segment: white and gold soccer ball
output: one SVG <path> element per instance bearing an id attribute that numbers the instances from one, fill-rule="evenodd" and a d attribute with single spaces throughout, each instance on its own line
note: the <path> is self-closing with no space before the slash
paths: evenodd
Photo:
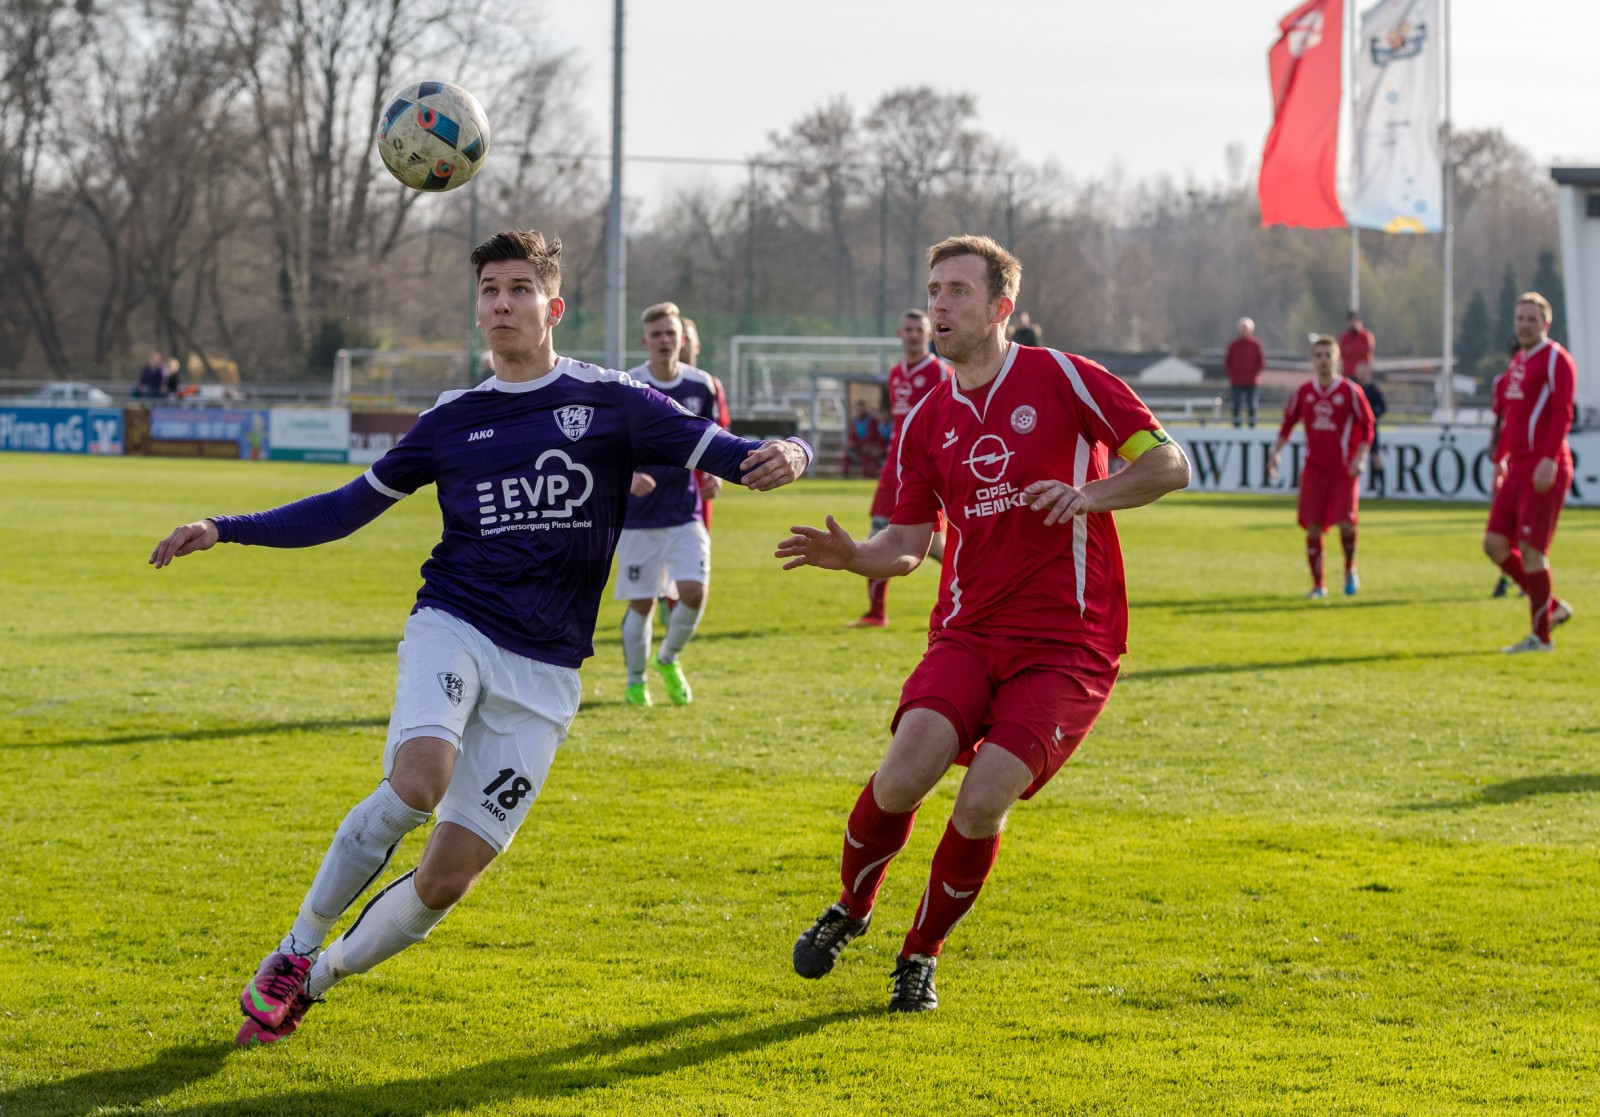
<path id="1" fill-rule="evenodd" d="M 390 98 L 377 124 L 376 145 L 386 167 L 402 184 L 415 190 L 434 192 L 451 190 L 469 181 L 481 169 L 489 149 L 490 134 L 488 121 L 476 98 L 468 90 L 449 82 L 427 81 L 408 85 Z"/>

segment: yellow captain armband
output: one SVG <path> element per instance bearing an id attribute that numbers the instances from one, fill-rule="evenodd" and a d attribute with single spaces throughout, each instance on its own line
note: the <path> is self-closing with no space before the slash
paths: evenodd
<path id="1" fill-rule="evenodd" d="M 1173 441 L 1164 430 L 1158 428 L 1153 431 L 1139 431 L 1123 443 L 1116 451 L 1118 456 L 1129 462 L 1134 461 L 1155 446 L 1169 444 Z"/>

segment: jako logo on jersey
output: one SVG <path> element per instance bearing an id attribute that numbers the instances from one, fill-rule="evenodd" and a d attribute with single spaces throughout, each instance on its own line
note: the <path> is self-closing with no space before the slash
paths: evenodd
<path id="1" fill-rule="evenodd" d="M 482 440 L 492 438 L 494 434 L 493 428 L 485 430 L 475 431 L 470 434 L 468 440 L 469 442 Z"/>
<path id="2" fill-rule="evenodd" d="M 584 465 L 573 461 L 563 450 L 551 449 L 541 454 L 534 465 L 540 472 L 532 477 L 516 476 L 477 483 L 481 527 L 554 519 L 571 519 L 574 509 L 586 501 L 593 488 L 592 472 Z M 593 409 L 581 408 L 587 413 Z"/>
<path id="3" fill-rule="evenodd" d="M 436 675 L 447 698 L 453 706 L 460 706 L 464 696 L 464 679 L 455 673 L 445 672 Z"/>
<path id="4" fill-rule="evenodd" d="M 582 405 L 570 405 L 556 410 L 554 414 L 561 432 L 571 440 L 576 441 L 584 435 L 591 424 L 593 413 L 593 407 Z"/>
<path id="5" fill-rule="evenodd" d="M 1013 454 L 999 436 L 986 433 L 974 443 L 964 462 L 980 480 L 991 483 L 997 482 L 1003 477 Z"/>
<path id="6" fill-rule="evenodd" d="M 1032 431 L 1037 423 L 1037 412 L 1031 405 L 1021 405 L 1012 412 L 1010 419 L 1010 424 L 1013 430 L 1020 434 L 1026 434 Z"/>

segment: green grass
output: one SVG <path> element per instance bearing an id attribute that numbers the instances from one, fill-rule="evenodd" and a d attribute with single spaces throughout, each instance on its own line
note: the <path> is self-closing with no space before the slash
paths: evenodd
<path id="1" fill-rule="evenodd" d="M 894 584 L 890 630 L 845 631 L 864 601 L 856 578 L 778 570 L 770 549 L 791 522 L 865 521 L 865 483 L 815 483 L 719 501 L 711 608 L 686 660 L 698 697 L 692 708 L 625 709 L 616 604 L 607 602 L 580 717 L 516 846 L 423 946 L 339 987 L 288 1044 L 234 1051 L 238 987 L 286 926 L 337 822 L 377 779 L 397 640 L 438 522 L 430 495 L 409 501 L 352 539 L 307 552 L 225 547 L 156 573 L 143 560 L 171 525 L 204 513 L 258 509 L 342 482 L 349 468 L 0 455 L 0 790 L 0 1114 L 286 1114 L 1569 1114 L 1600 1111 L 1599 760 L 1600 512 L 1569 509 L 1556 544 L 1557 588 L 1578 607 L 1553 656 L 1504 658 L 1495 650 L 1527 630 L 1524 603 L 1488 597 L 1495 571 L 1478 553 L 1482 507 L 1373 502 L 1364 509 L 1361 596 L 1311 606 L 1291 503 L 1281 498 L 1178 497 L 1120 517 L 1133 607 L 1131 656 L 1101 724 L 1047 791 L 1015 811 L 994 877 L 945 952 L 937 1014 L 890 1018 L 887 977 L 957 782 L 941 784 L 885 888 L 876 926 L 822 983 L 801 982 L 788 967 L 792 939 L 834 895 L 843 818 L 882 751 L 899 684 L 919 654 L 933 571 Z M 390 872 L 410 868 L 421 842 L 412 836 Z"/>

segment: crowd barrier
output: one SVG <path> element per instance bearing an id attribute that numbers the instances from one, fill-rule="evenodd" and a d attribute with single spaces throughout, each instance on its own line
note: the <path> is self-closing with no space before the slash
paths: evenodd
<path id="1" fill-rule="evenodd" d="M 370 464 L 395 444 L 415 420 L 414 414 L 299 407 L 219 409 L 0 406 L 0 451 L 263 460 L 283 460 Z M 1385 495 L 1392 498 L 1452 501 L 1487 501 L 1492 490 L 1493 468 L 1487 453 L 1488 430 L 1480 427 L 1408 426 L 1381 429 L 1376 459 L 1382 466 Z M 1191 491 L 1227 493 L 1289 493 L 1298 488 L 1304 434 L 1297 428 L 1283 454 L 1279 477 L 1268 477 L 1267 465 L 1276 435 L 1275 427 L 1237 428 L 1175 424 L 1166 428 L 1188 455 L 1193 467 Z M 1576 466 L 1568 504 L 1600 507 L 1600 431 L 1580 431 L 1569 438 Z M 1367 469 L 1362 492 L 1377 494 L 1377 470 Z"/>

